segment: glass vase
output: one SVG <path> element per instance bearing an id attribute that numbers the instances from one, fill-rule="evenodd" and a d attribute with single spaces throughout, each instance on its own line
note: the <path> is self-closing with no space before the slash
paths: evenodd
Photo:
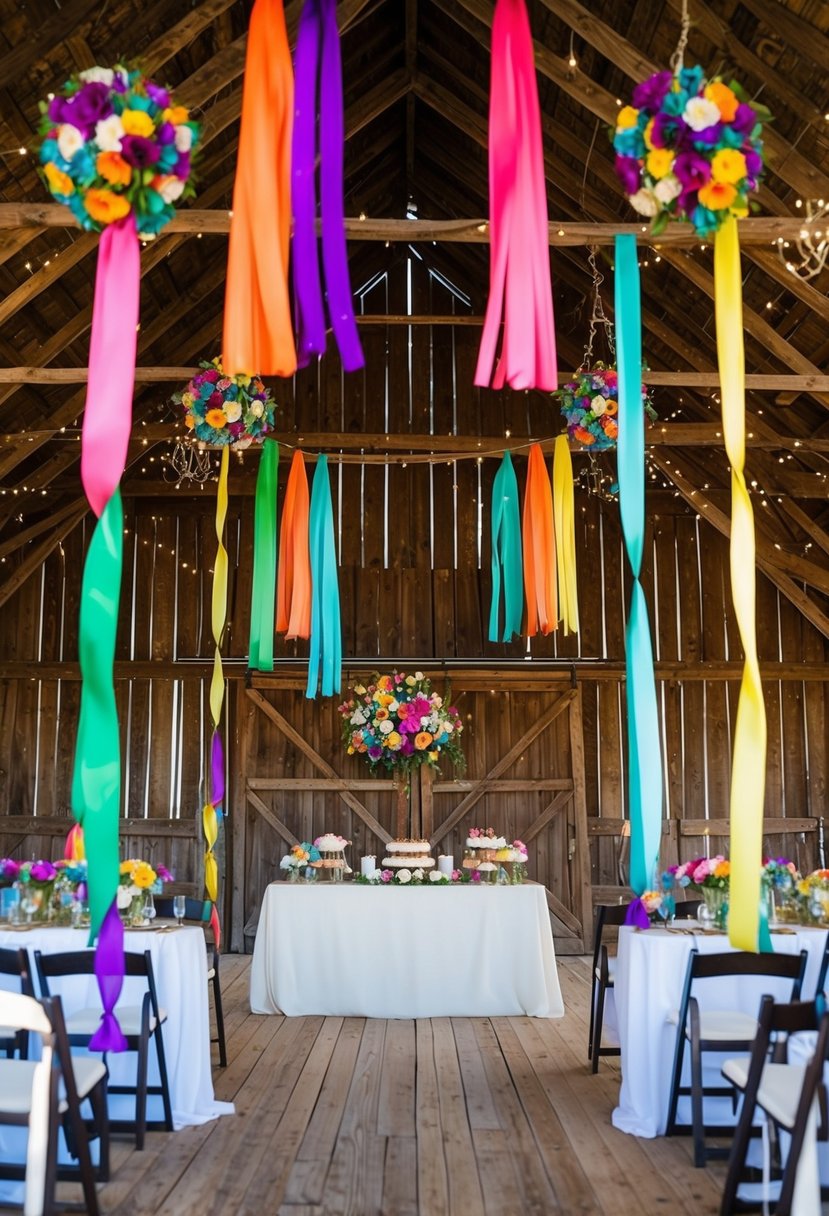
<path id="1" fill-rule="evenodd" d="M 703 899 L 711 917 L 713 927 L 722 930 L 727 929 L 728 915 L 728 890 L 720 887 L 702 887 L 702 893 Z"/>

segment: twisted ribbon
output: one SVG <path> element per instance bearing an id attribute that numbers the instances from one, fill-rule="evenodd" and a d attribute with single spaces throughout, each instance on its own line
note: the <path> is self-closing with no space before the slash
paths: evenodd
<path id="1" fill-rule="evenodd" d="M 551 486 L 540 444 L 533 444 L 529 450 L 528 468 L 523 511 L 523 563 L 527 613 L 526 636 L 533 637 L 539 630 L 546 635 L 556 629 L 558 611 L 556 593 L 555 568 L 555 535 Z"/>
<path id="2" fill-rule="evenodd" d="M 336 17 L 336 0 L 306 0 L 300 19 L 295 56 L 296 83 L 292 153 L 293 273 L 298 329 L 298 364 L 306 367 L 311 356 L 325 353 L 326 333 L 316 230 L 317 90 L 319 85 L 319 163 L 322 230 L 322 255 L 331 323 L 346 372 L 362 368 L 364 361 L 354 316 L 347 260 L 344 215 L 343 178 L 344 131 L 341 53 Z"/>
<path id="3" fill-rule="evenodd" d="M 577 633 L 579 628 L 575 538 L 574 486 L 571 454 L 566 434 L 556 437 L 554 448 L 553 483 L 554 517 L 558 582 L 558 596 L 564 633 Z"/>
<path id="4" fill-rule="evenodd" d="M 217 550 L 214 567 L 211 622 L 215 648 L 209 700 L 213 729 L 211 744 L 211 773 L 209 797 L 203 807 L 202 820 L 206 846 L 204 858 L 205 876 L 205 887 L 211 900 L 215 904 L 218 894 L 218 867 L 213 850 L 218 837 L 218 821 L 224 797 L 224 757 L 221 734 L 221 719 L 225 687 L 221 655 L 221 644 L 227 612 L 228 556 L 223 540 L 228 501 L 229 448 L 225 446 L 222 450 L 219 480 L 217 490 L 216 521 Z"/>
<path id="5" fill-rule="evenodd" d="M 626 690 L 629 752 L 628 775 L 630 830 L 630 885 L 638 897 L 651 887 L 661 845 L 662 777 L 659 724 L 647 603 L 640 580 L 645 530 L 645 481 L 644 416 L 641 392 L 641 306 L 636 237 L 621 234 L 615 238 L 615 309 L 619 404 L 618 471 L 620 510 L 625 546 L 633 578 L 630 607 L 626 628 Z"/>
<path id="6" fill-rule="evenodd" d="M 287 483 L 280 530 L 276 630 L 286 633 L 287 638 L 309 637 L 311 630 L 311 577 L 309 551 L 309 494 L 303 453 L 297 450 L 294 454 Z"/>
<path id="7" fill-rule="evenodd" d="M 323 697 L 341 692 L 341 624 L 336 551 L 327 456 L 321 455 L 317 460 L 311 496 L 309 533 L 312 589 L 311 634 L 306 698 L 315 698 L 319 685 Z"/>
<path id="8" fill-rule="evenodd" d="M 262 449 L 255 493 L 254 542 L 249 651 L 249 665 L 252 670 L 273 671 L 273 646 L 275 615 L 277 478 L 279 449 L 276 441 L 265 439 Z"/>
<path id="9" fill-rule="evenodd" d="M 491 559 L 492 575 L 492 589 L 488 640 L 508 642 L 521 632 L 523 605 L 523 575 L 518 487 L 510 452 L 506 451 L 493 481 L 491 513 L 492 553 Z M 503 631 L 499 637 L 500 602 L 502 581 L 504 602 Z"/>
<path id="10" fill-rule="evenodd" d="M 732 598 L 744 655 L 744 663 L 734 735 L 730 803 L 731 830 L 730 845 L 731 870 L 729 902 L 729 939 L 736 948 L 749 951 L 772 949 L 767 922 L 760 914 L 760 898 L 766 750 L 766 721 L 757 650 L 755 596 L 755 537 L 753 513 L 744 475 L 745 451 L 745 403 L 742 286 L 737 220 L 729 216 L 716 232 L 714 253 L 715 309 L 719 376 L 721 386 L 724 442 L 731 469 L 732 508 L 730 554 Z"/>
<path id="11" fill-rule="evenodd" d="M 288 270 L 291 215 L 290 168 L 293 97 L 293 76 L 282 0 L 255 0 L 249 24 L 243 89 L 241 121 L 229 245 L 224 318 L 223 367 L 229 377 L 240 373 L 290 376 L 297 369 L 288 288 Z"/>
<path id="12" fill-rule="evenodd" d="M 558 388 L 550 266 L 546 186 L 532 36 L 524 0 L 497 0 L 492 27 L 491 86 L 489 112 L 490 274 L 490 288 L 474 384 L 502 388 L 505 382 L 515 389 L 539 388 L 550 392 Z M 504 322 L 501 358 L 491 378 L 503 311 Z"/>
<path id="13" fill-rule="evenodd" d="M 64 849 L 64 858 L 69 861 L 77 861 L 84 860 L 85 856 L 83 836 L 83 830 L 80 825 L 76 823 L 72 826 L 67 834 Z"/>

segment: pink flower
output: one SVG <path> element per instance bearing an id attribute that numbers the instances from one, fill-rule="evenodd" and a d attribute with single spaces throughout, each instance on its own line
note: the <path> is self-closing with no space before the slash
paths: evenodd
<path id="1" fill-rule="evenodd" d="M 462 876 L 462 871 L 458 869 L 454 869 L 451 875 L 451 879 L 453 882 L 457 882 L 461 880 Z"/>
<path id="2" fill-rule="evenodd" d="M 712 871 L 708 859 L 701 859 L 697 864 L 690 876 L 692 882 L 698 885 L 702 884 Z"/>
<path id="3" fill-rule="evenodd" d="M 393 870 L 387 869 L 382 871 L 381 876 L 381 881 L 384 883 L 388 883 L 392 880 L 393 874 Z"/>

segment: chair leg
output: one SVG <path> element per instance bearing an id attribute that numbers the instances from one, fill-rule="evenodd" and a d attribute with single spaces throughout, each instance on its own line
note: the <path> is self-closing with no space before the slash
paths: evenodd
<path id="1" fill-rule="evenodd" d="M 219 1052 L 219 1059 L 220 1067 L 227 1067 L 226 1047 L 221 990 L 218 970 L 216 970 L 212 979 Z"/>
<path id="2" fill-rule="evenodd" d="M 685 1041 L 685 1027 L 678 1026 L 670 1093 L 669 1107 L 665 1135 L 670 1136 L 675 1135 L 677 1131 L 677 1125 L 676 1121 L 677 1111 L 684 1059 Z"/>
<path id="3" fill-rule="evenodd" d="M 103 1081 L 92 1090 L 89 1096 L 95 1123 L 98 1130 L 99 1150 L 99 1162 L 98 1177 L 103 1183 L 110 1179 L 110 1134 L 106 1087 Z"/>
<path id="4" fill-rule="evenodd" d="M 704 1131 L 702 1068 L 702 1054 L 699 1041 L 696 1035 L 692 1035 L 690 1055 L 691 1073 L 691 1096 L 694 1146 L 694 1163 L 696 1167 L 703 1167 L 706 1163 L 706 1153 Z"/>
<path id="5" fill-rule="evenodd" d="M 136 1134 L 136 1149 L 141 1151 L 144 1147 L 147 1117 L 147 1076 L 148 1070 L 149 1036 L 142 1035 L 139 1045 L 138 1052 L 136 1084 L 136 1105 L 135 1112 Z"/>
<path id="6" fill-rule="evenodd" d="M 742 1107 L 732 1143 L 727 1172 L 720 1208 L 720 1216 L 731 1216 L 736 1201 L 738 1188 L 742 1177 L 750 1137 L 754 1111 L 754 1103 L 749 1110 L 749 1104 L 743 1099 Z"/>
<path id="7" fill-rule="evenodd" d="M 166 1131 L 173 1132 L 173 1123 L 169 1084 L 164 1047 L 162 1029 L 162 1025 L 159 1021 L 153 1033 L 155 1040 L 159 1070 L 160 1084 Z"/>
<path id="8" fill-rule="evenodd" d="M 91 1159 L 88 1136 L 86 1126 L 81 1114 L 79 1105 L 72 1104 L 68 1112 L 68 1116 L 71 1127 L 74 1144 L 87 1211 L 90 1216 L 99 1216 L 99 1211 L 94 1172 Z"/>
<path id="9" fill-rule="evenodd" d="M 594 1075 L 598 1072 L 603 1025 L 604 1007 L 607 989 L 600 983 L 598 987 L 596 1006 L 594 1020 L 591 1060 L 592 1061 L 591 1070 Z"/>
<path id="10" fill-rule="evenodd" d="M 592 979 L 591 997 L 590 1018 L 590 1022 L 588 1036 L 588 1047 L 587 1049 L 588 1059 L 592 1059 L 596 1003 L 597 999 L 597 990 L 598 984 L 594 973 Z"/>

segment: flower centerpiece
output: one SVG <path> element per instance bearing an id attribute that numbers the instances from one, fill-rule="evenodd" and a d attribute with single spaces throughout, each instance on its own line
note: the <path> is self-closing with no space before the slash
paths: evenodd
<path id="1" fill-rule="evenodd" d="M 191 159 L 199 138 L 199 128 L 185 107 L 175 104 L 171 92 L 143 76 L 141 72 L 119 64 L 113 68 L 95 67 L 73 74 L 60 91 L 41 104 L 39 157 L 44 179 L 54 199 L 68 206 L 84 229 L 98 231 L 133 213 L 137 231 L 147 237 L 155 236 L 174 215 L 173 203 L 192 194 Z"/>
<path id="2" fill-rule="evenodd" d="M 385 886 L 444 886 L 461 881 L 461 872 L 456 870 L 450 875 L 434 870 L 427 871 L 421 868 L 408 869 L 404 868 L 397 870 L 376 868 L 368 874 L 355 876 L 354 881 L 360 885 Z"/>
<path id="3" fill-rule="evenodd" d="M 768 109 L 750 100 L 738 82 L 724 83 L 720 77 L 707 78 L 701 66 L 656 72 L 633 90 L 633 104 L 620 108 L 611 136 L 616 157 L 615 170 L 630 204 L 641 215 L 653 219 L 651 234 L 657 236 L 671 220 L 688 220 L 702 238 L 712 235 L 728 216 L 741 217 L 748 215 L 750 193 L 756 190 L 763 170 L 762 126 L 772 118 Z"/>
<path id="4" fill-rule="evenodd" d="M 197 441 L 219 447 L 230 446 L 237 450 L 243 450 L 255 442 L 261 443 L 274 428 L 274 402 L 259 376 L 243 374 L 231 377 L 224 374 L 221 359 L 217 358 L 209 362 L 199 363 L 203 370 L 195 375 L 182 392 L 173 395 L 172 402 L 183 407 L 185 424 Z"/>
<path id="5" fill-rule="evenodd" d="M 592 369 L 583 368 L 576 372 L 575 377 L 554 393 L 567 424 L 568 435 L 582 445 L 598 451 L 615 448 L 618 436 L 618 378 L 616 369 L 598 360 Z M 643 407 L 650 420 L 657 421 L 657 414 L 653 407 L 649 388 L 643 383 L 642 388 Z"/>
<path id="6" fill-rule="evenodd" d="M 293 846 L 287 855 L 283 857 L 280 863 L 280 869 L 286 871 L 290 881 L 298 881 L 303 871 L 310 867 L 317 871 L 322 865 L 322 860 L 320 850 L 316 845 L 309 842 L 304 842 Z"/>
<path id="7" fill-rule="evenodd" d="M 730 879 L 730 862 L 721 854 L 709 858 L 703 857 L 697 858 L 669 869 L 668 873 L 673 875 L 677 885 L 684 888 L 690 886 L 700 891 L 714 926 L 718 928 L 725 928 L 727 922 Z"/>
<path id="8" fill-rule="evenodd" d="M 59 869 L 51 862 L 44 859 L 18 862 L 11 858 L 0 859 L 0 886 L 16 886 L 20 892 L 20 907 L 29 922 L 47 920 L 52 916 L 52 901 Z"/>
<path id="9" fill-rule="evenodd" d="M 162 865 L 152 866 L 142 859 L 128 859 L 120 863 L 120 874 L 117 895 L 117 906 L 127 923 L 134 926 L 145 923 L 145 905 L 148 900 L 151 905 L 153 894 L 160 893 L 163 882 L 172 881 L 173 875 Z"/>

